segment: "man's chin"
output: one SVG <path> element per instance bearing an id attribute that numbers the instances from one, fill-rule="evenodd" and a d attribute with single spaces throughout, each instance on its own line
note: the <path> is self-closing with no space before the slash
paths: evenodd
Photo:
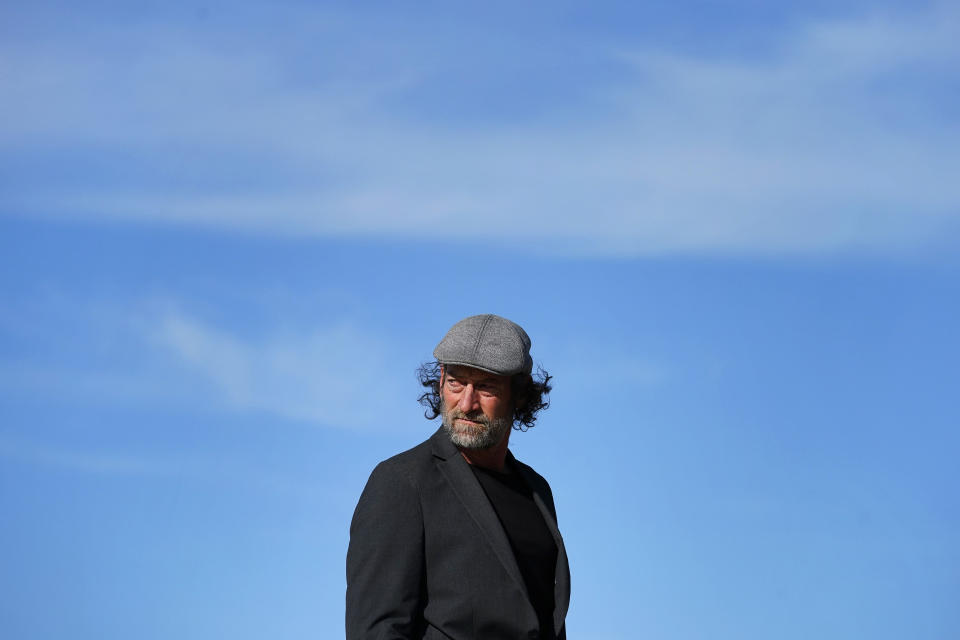
<path id="1" fill-rule="evenodd" d="M 462 449 L 477 451 L 491 449 L 500 443 L 509 430 L 509 426 L 496 421 L 486 424 L 460 418 L 455 418 L 451 420 L 444 419 L 443 425 L 453 444 Z"/>
<path id="2" fill-rule="evenodd" d="M 452 443 L 458 447 L 471 450 L 482 450 L 491 448 L 495 443 L 490 442 L 488 429 L 482 425 L 476 424 L 476 428 L 466 427 L 459 420 L 455 420 L 453 426 L 444 424 L 445 428 Z"/>

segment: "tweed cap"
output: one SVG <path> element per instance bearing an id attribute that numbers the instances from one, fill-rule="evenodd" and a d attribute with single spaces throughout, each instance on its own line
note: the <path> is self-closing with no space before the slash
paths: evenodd
<path id="1" fill-rule="evenodd" d="M 530 355 L 531 340 L 527 334 L 520 326 L 505 318 L 491 314 L 483 314 L 469 317 L 457 322 L 447 333 L 434 350 L 433 355 L 441 364 L 468 366 L 499 375 L 511 375 L 519 373 L 530 373 L 532 369 L 532 359 Z"/>

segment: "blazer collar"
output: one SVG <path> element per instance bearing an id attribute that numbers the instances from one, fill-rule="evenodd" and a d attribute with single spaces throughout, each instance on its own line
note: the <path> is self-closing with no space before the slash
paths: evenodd
<path id="1" fill-rule="evenodd" d="M 433 455 L 444 460 L 447 460 L 453 457 L 463 458 L 456 446 L 452 443 L 443 426 L 441 426 L 429 439 Z"/>

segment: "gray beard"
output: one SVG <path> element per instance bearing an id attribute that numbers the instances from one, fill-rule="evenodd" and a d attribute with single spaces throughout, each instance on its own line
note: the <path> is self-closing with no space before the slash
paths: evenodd
<path id="1" fill-rule="evenodd" d="M 443 414 L 442 424 L 452 443 L 457 447 L 470 450 L 479 450 L 488 449 L 500 443 L 512 426 L 513 422 L 511 418 L 488 418 L 480 412 L 476 414 L 465 414 L 457 408 L 448 410 L 442 404 Z M 456 423 L 456 418 L 465 418 L 480 424 L 475 426 Z"/>

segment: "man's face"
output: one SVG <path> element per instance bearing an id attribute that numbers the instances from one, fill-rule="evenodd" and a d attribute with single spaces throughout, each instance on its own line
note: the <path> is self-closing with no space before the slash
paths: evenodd
<path id="1" fill-rule="evenodd" d="M 441 395 L 443 415 L 443 424 L 453 443 L 459 447 L 472 450 L 487 449 L 498 444 L 511 429 L 513 421 L 513 405 L 510 396 L 510 377 L 491 374 L 474 368 L 452 365 L 443 369 L 441 380 Z"/>

